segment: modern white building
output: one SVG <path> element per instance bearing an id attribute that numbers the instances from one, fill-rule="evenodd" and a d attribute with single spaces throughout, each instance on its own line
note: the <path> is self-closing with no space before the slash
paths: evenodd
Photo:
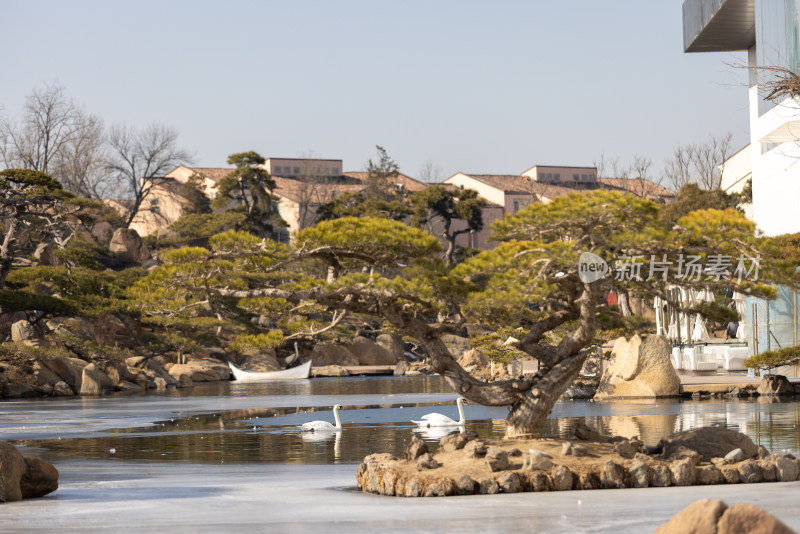
<path id="1" fill-rule="evenodd" d="M 686 0 L 683 4 L 683 37 L 685 52 L 747 51 L 750 68 L 749 85 L 750 131 L 749 162 L 752 167 L 753 219 L 759 229 L 769 236 L 800 231 L 800 119 L 800 104 L 790 97 L 778 102 L 766 100 L 765 82 L 773 75 L 763 67 L 783 67 L 800 74 L 800 0 Z"/>

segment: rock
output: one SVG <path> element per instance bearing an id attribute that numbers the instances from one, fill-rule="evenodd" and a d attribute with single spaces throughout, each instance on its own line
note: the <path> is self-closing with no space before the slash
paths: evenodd
<path id="1" fill-rule="evenodd" d="M 280 370 L 281 368 L 278 362 L 274 349 L 268 349 L 264 350 L 255 350 L 245 352 L 244 357 L 240 366 L 244 369 L 254 371 L 263 372 Z"/>
<path id="2" fill-rule="evenodd" d="M 775 517 L 763 510 L 747 503 L 738 503 L 725 510 L 717 523 L 717 534 L 738 534 L 742 533 L 755 534 L 796 534 L 789 528 Z"/>
<path id="3" fill-rule="evenodd" d="M 573 434 L 577 440 L 606 443 L 610 441 L 609 439 L 601 435 L 598 431 L 593 428 L 588 426 L 583 420 L 577 420 L 573 429 Z"/>
<path id="4" fill-rule="evenodd" d="M 435 469 L 441 466 L 433 457 L 430 453 L 425 453 L 417 458 L 417 470 L 420 471 L 428 469 Z"/>
<path id="5" fill-rule="evenodd" d="M 480 350 L 473 348 L 463 352 L 461 356 L 458 360 L 459 365 L 466 370 L 470 372 L 487 368 L 489 365 L 489 361 Z"/>
<path id="6" fill-rule="evenodd" d="M 135 230 L 126 228 L 119 228 L 114 231 L 108 247 L 111 252 L 117 253 L 120 258 L 125 261 L 140 264 L 150 259 L 151 253 L 144 242 Z"/>
<path id="7" fill-rule="evenodd" d="M 676 451 L 681 447 L 694 451 L 707 460 L 714 457 L 723 457 L 736 448 L 741 448 L 746 458 L 751 458 L 757 455 L 758 449 L 747 435 L 726 428 L 716 427 L 700 427 L 676 433 L 662 439 L 658 446 L 662 448 L 662 457 L 671 458 Z"/>
<path id="8" fill-rule="evenodd" d="M 337 365 L 326 365 L 328 366 L 316 367 L 312 367 L 312 377 L 335 377 L 350 376 L 350 373 L 345 367 Z"/>
<path id="9" fill-rule="evenodd" d="M 715 500 L 703 499 L 693 503 L 671 518 L 670 521 L 656 529 L 654 534 L 717 534 L 717 524 L 726 509 L 725 503 L 720 500 Z M 747 531 L 742 529 L 742 533 Z"/>
<path id="10" fill-rule="evenodd" d="M 523 469 L 528 470 L 539 470 L 548 471 L 553 465 L 553 463 L 548 455 L 540 452 L 531 450 L 524 460 Z"/>
<path id="11" fill-rule="evenodd" d="M 695 484 L 697 477 L 697 469 L 694 462 L 690 459 L 683 459 L 672 463 L 669 468 L 671 472 L 673 481 L 675 486 L 690 486 Z"/>
<path id="12" fill-rule="evenodd" d="M 760 460 L 761 459 L 767 458 L 770 454 L 768 450 L 762 445 L 758 445 L 757 450 L 757 456 Z"/>
<path id="13" fill-rule="evenodd" d="M 641 441 L 637 439 L 625 440 L 615 443 L 615 453 L 627 459 L 632 459 L 637 453 L 641 453 L 643 450 L 643 445 Z"/>
<path id="14" fill-rule="evenodd" d="M 411 439 L 409 444 L 406 448 L 404 452 L 404 456 L 406 460 L 415 460 L 424 454 L 428 453 L 428 449 L 426 444 L 418 437 L 415 434 Z"/>
<path id="15" fill-rule="evenodd" d="M 600 482 L 602 488 L 615 488 L 620 489 L 626 487 L 625 478 L 625 469 L 620 465 L 610 460 L 603 463 L 600 474 Z"/>
<path id="16" fill-rule="evenodd" d="M 495 479 L 491 478 L 484 478 L 479 481 L 479 494 L 496 494 L 500 492 L 500 487 L 498 483 Z"/>
<path id="17" fill-rule="evenodd" d="M 507 452 L 501 448 L 497 447 L 488 447 L 485 458 L 486 458 L 486 462 L 492 472 L 494 472 L 508 469 L 510 465 Z"/>
<path id="18" fill-rule="evenodd" d="M 478 435 L 473 431 L 468 432 L 461 432 L 443 437 L 439 442 L 439 446 L 442 451 L 452 451 L 462 449 L 470 441 L 475 439 Z"/>
<path id="19" fill-rule="evenodd" d="M 740 462 L 746 459 L 745 455 L 741 448 L 737 448 L 732 450 L 725 455 L 723 459 L 736 463 Z"/>
<path id="20" fill-rule="evenodd" d="M 0 441 L 0 502 L 7 502 L 18 501 L 22 499 L 22 494 L 20 486 L 20 482 L 26 471 L 26 464 L 23 456 L 11 443 Z"/>
<path id="21" fill-rule="evenodd" d="M 710 465 L 712 466 L 701 466 L 696 468 L 697 480 L 697 484 L 702 485 L 712 485 L 725 483 L 726 480 L 721 471 L 716 466 Z"/>
<path id="22" fill-rule="evenodd" d="M 727 484 L 733 484 L 740 483 L 741 479 L 740 474 L 737 467 L 731 466 L 720 466 L 720 471 Z"/>
<path id="23" fill-rule="evenodd" d="M 502 493 L 517 493 L 522 491 L 522 483 L 519 475 L 513 472 L 505 472 L 497 478 L 497 482 Z"/>
<path id="24" fill-rule="evenodd" d="M 532 491 L 537 492 L 549 491 L 553 488 L 549 477 L 547 473 L 543 471 L 538 470 L 527 473 L 528 485 Z"/>
<path id="25" fill-rule="evenodd" d="M 162 377 L 158 377 L 154 378 L 152 382 L 152 389 L 160 390 L 164 390 L 167 388 L 167 384 L 166 380 Z"/>
<path id="26" fill-rule="evenodd" d="M 96 240 L 96 242 L 103 246 L 108 246 L 112 238 L 114 231 L 113 226 L 107 221 L 100 221 L 93 225 L 91 232 L 92 237 Z"/>
<path id="27" fill-rule="evenodd" d="M 794 386 L 787 378 L 786 376 L 780 375 L 767 375 L 762 378 L 757 390 L 758 394 L 762 396 L 775 396 L 792 395 L 795 393 Z"/>
<path id="28" fill-rule="evenodd" d="M 589 455 L 589 450 L 586 446 L 580 445 L 570 442 L 563 442 L 562 447 L 561 454 L 565 456 L 575 456 L 579 457 Z"/>
<path id="29" fill-rule="evenodd" d="M 487 448 L 484 442 L 478 440 L 474 440 L 467 443 L 464 447 L 464 451 L 468 457 L 480 458 L 486 456 Z"/>
<path id="30" fill-rule="evenodd" d="M 60 379 L 54 386 L 52 394 L 55 397 L 73 396 L 74 392 L 67 383 Z"/>
<path id="31" fill-rule="evenodd" d="M 595 473 L 591 472 L 580 473 L 577 487 L 578 489 L 585 490 L 597 489 L 601 488 L 599 479 Z"/>
<path id="32" fill-rule="evenodd" d="M 63 263 L 61 259 L 56 257 L 54 253 L 59 249 L 52 243 L 40 243 L 33 253 L 33 257 L 37 259 L 42 265 L 49 266 L 53 266 L 62 265 Z"/>
<path id="33" fill-rule="evenodd" d="M 193 387 L 194 383 L 189 375 L 184 374 L 179 377 L 177 387 L 182 388 L 186 388 Z"/>
<path id="34" fill-rule="evenodd" d="M 573 489 L 575 478 L 574 474 L 567 467 L 560 465 L 555 465 L 550 473 L 553 489 L 557 491 L 565 491 Z"/>
<path id="35" fill-rule="evenodd" d="M 599 399 L 626 397 L 644 397 L 653 398 L 680 395 L 680 380 L 670 360 L 671 346 L 664 336 L 648 335 L 644 341 L 637 335 L 632 337 L 630 341 L 620 338 L 615 342 L 611 361 L 604 371 L 594 398 Z"/>
<path id="36" fill-rule="evenodd" d="M 81 386 L 84 366 L 89 365 L 82 359 L 64 357 L 50 360 L 44 360 L 42 363 L 69 385 L 73 391 L 79 391 Z"/>
<path id="37" fill-rule="evenodd" d="M 563 398 L 577 400 L 584 400 L 593 399 L 599 384 L 599 375 L 596 377 L 588 378 L 582 377 L 578 377 L 565 391 L 562 395 Z"/>
<path id="38" fill-rule="evenodd" d="M 477 484 L 472 478 L 465 474 L 462 474 L 455 482 L 460 494 L 465 495 L 469 495 L 474 494 L 476 490 Z"/>
<path id="39" fill-rule="evenodd" d="M 467 338 L 458 336 L 451 334 L 446 334 L 441 337 L 442 341 L 444 342 L 454 355 L 458 357 L 462 353 L 470 348 L 469 345 L 469 341 Z"/>
<path id="40" fill-rule="evenodd" d="M 20 481 L 20 485 L 21 495 L 23 499 L 40 497 L 55 491 L 58 487 L 59 474 L 56 468 L 49 462 L 37 457 L 31 456 L 24 456 L 25 471 Z"/>
<path id="41" fill-rule="evenodd" d="M 782 482 L 793 481 L 797 480 L 800 470 L 797 461 L 783 456 L 779 456 L 773 460 L 774 464 L 778 471 L 778 480 Z"/>
<path id="42" fill-rule="evenodd" d="M 91 363 L 83 368 L 80 391 L 79 394 L 83 396 L 94 395 L 100 395 L 106 390 L 113 388 L 113 384 L 110 378 L 104 373 L 97 368 L 95 363 Z"/>
<path id="43" fill-rule="evenodd" d="M 220 374 L 208 360 L 202 359 L 198 360 L 190 360 L 183 364 L 175 364 L 170 367 L 168 373 L 178 381 L 182 375 L 188 375 L 192 382 L 214 382 L 222 380 Z"/>
<path id="44" fill-rule="evenodd" d="M 744 483 L 757 483 L 762 481 L 761 469 L 757 462 L 750 460 L 745 460 L 738 465 L 738 470 L 741 482 Z"/>
<path id="45" fill-rule="evenodd" d="M 509 450 L 508 449 L 508 453 L 509 457 L 518 457 L 522 456 L 522 451 L 517 448 L 513 448 Z"/>
<path id="46" fill-rule="evenodd" d="M 356 365 L 366 365 L 370 366 L 385 365 L 395 365 L 398 361 L 388 351 L 370 339 L 361 336 L 357 336 L 350 342 L 343 345 L 345 349 L 354 355 L 357 361 Z"/>
<path id="47" fill-rule="evenodd" d="M 16 383 L 4 383 L 2 386 L 2 398 L 19 398 L 38 397 L 40 395 L 35 388 L 28 384 Z"/>
<path id="48" fill-rule="evenodd" d="M 359 358 L 342 345 L 330 343 L 320 343 L 315 345 L 310 355 L 314 367 L 322 367 L 331 365 L 344 366 L 359 366 Z"/>
<path id="49" fill-rule="evenodd" d="M 11 326 L 11 335 L 12 341 L 18 342 L 38 339 L 38 334 L 34 326 L 27 320 L 21 320 L 14 322 Z"/>
<path id="50" fill-rule="evenodd" d="M 627 468 L 631 479 L 631 487 L 638 488 L 645 488 L 650 486 L 650 470 L 646 463 L 640 460 L 634 459 Z"/>
<path id="51" fill-rule="evenodd" d="M 758 460 L 757 462 L 761 470 L 761 474 L 763 482 L 774 482 L 779 480 L 779 475 L 778 470 L 774 463 L 768 460 Z"/>
<path id="52" fill-rule="evenodd" d="M 380 334 L 376 339 L 376 344 L 388 352 L 394 361 L 392 363 L 398 362 L 404 359 L 404 344 L 401 336 L 394 334 Z"/>
<path id="53" fill-rule="evenodd" d="M 651 485 L 655 487 L 668 487 L 673 484 L 672 473 L 669 467 L 665 465 L 654 465 L 652 468 Z"/>
<path id="54" fill-rule="evenodd" d="M 125 382 L 136 382 L 136 375 L 130 372 L 127 365 L 121 361 L 110 360 L 106 364 L 104 371 L 115 386 L 118 386 Z"/>

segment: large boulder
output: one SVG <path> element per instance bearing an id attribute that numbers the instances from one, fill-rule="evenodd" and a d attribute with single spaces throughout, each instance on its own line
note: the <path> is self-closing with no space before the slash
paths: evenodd
<path id="1" fill-rule="evenodd" d="M 92 227 L 91 234 L 98 244 L 105 246 L 108 246 L 114 234 L 114 227 L 107 221 L 99 221 Z"/>
<path id="2" fill-rule="evenodd" d="M 673 434 L 662 439 L 656 447 L 662 449 L 662 456 L 666 459 L 676 456 L 680 456 L 685 450 L 694 451 L 706 460 L 713 458 L 724 458 L 727 454 L 740 448 L 745 458 L 755 458 L 758 454 L 758 448 L 748 436 L 737 431 L 721 427 L 700 427 Z"/>
<path id="3" fill-rule="evenodd" d="M 0 314 L 0 339 L 4 340 L 11 335 L 11 325 L 22 320 L 27 320 L 27 314 L 23 311 L 17 311 Z"/>
<path id="4" fill-rule="evenodd" d="M 49 462 L 38 457 L 30 456 L 24 455 L 25 471 L 20 481 L 20 488 L 22 499 L 41 497 L 55 491 L 58 487 L 58 482 L 59 474 L 57 469 Z"/>
<path id="5" fill-rule="evenodd" d="M 11 340 L 16 342 L 34 340 L 38 338 L 38 333 L 33 325 L 27 319 L 14 322 L 11 326 Z"/>
<path id="6" fill-rule="evenodd" d="M 314 367 L 320 367 L 333 365 L 344 366 L 356 366 L 360 365 L 358 357 L 342 345 L 329 343 L 321 343 L 314 346 L 310 356 Z"/>
<path id="7" fill-rule="evenodd" d="M 88 364 L 83 360 L 75 358 L 64 357 L 50 360 L 45 360 L 41 363 L 54 373 L 71 388 L 76 391 L 80 389 L 82 380 L 83 369 Z"/>
<path id="8" fill-rule="evenodd" d="M 55 266 L 60 265 L 63 263 L 61 259 L 56 257 L 54 253 L 56 252 L 57 248 L 53 243 L 40 243 L 33 252 L 33 257 L 39 261 L 42 265 L 49 266 Z"/>
<path id="9" fill-rule="evenodd" d="M 754 534 L 796 534 L 791 529 L 767 512 L 750 504 L 744 503 L 738 503 L 730 507 L 720 500 L 702 499 L 690 505 L 677 514 L 667 523 L 656 529 L 654 534 L 739 534 L 743 533 Z"/>
<path id="10" fill-rule="evenodd" d="M 80 391 L 80 395 L 101 395 L 105 390 L 112 389 L 114 385 L 110 378 L 104 373 L 97 368 L 96 364 L 90 362 L 83 370 Z"/>
<path id="11" fill-rule="evenodd" d="M 144 242 L 135 230 L 126 228 L 118 228 L 113 234 L 109 246 L 109 250 L 118 254 L 124 260 L 130 262 L 139 264 L 143 263 L 151 258 L 151 253 Z"/>
<path id="12" fill-rule="evenodd" d="M 18 501 L 22 499 L 22 493 L 20 487 L 20 482 L 26 470 L 26 465 L 23 455 L 11 444 L 7 442 L 0 442 L 0 502 L 5 502 Z"/>
<path id="13" fill-rule="evenodd" d="M 758 394 L 762 396 L 773 396 L 794 395 L 795 391 L 794 385 L 788 380 L 786 376 L 780 375 L 767 375 L 762 378 L 757 390 Z"/>
<path id="14" fill-rule="evenodd" d="M 472 372 L 486 369 L 489 365 L 489 361 L 481 351 L 475 348 L 473 348 L 463 352 L 461 356 L 458 360 L 459 365 L 467 371 Z"/>
<path id="15" fill-rule="evenodd" d="M 257 350 L 249 351 L 244 354 L 244 358 L 241 364 L 241 367 L 247 370 L 263 372 L 280 370 L 281 368 L 278 362 L 274 348 L 273 349 Z"/>
<path id="16" fill-rule="evenodd" d="M 403 359 L 404 359 L 405 350 L 404 349 L 404 344 L 401 336 L 396 334 L 380 334 L 376 339 L 376 344 L 385 349 L 391 356 L 394 360 L 393 364 Z"/>
<path id="17" fill-rule="evenodd" d="M 344 343 L 344 347 L 352 353 L 358 360 L 358 365 L 376 366 L 379 365 L 395 365 L 398 360 L 393 357 L 387 350 L 369 339 L 361 336 L 356 336 L 351 343 Z"/>
<path id="18" fill-rule="evenodd" d="M 222 379 L 221 372 L 222 370 L 219 365 L 215 365 L 210 359 L 198 359 L 188 361 L 184 364 L 175 364 L 169 367 L 169 375 L 178 380 L 184 375 L 188 376 L 192 382 L 208 382 L 219 381 Z M 225 379 L 230 378 L 229 373 Z"/>
<path id="19" fill-rule="evenodd" d="M 646 397 L 651 398 L 677 396 L 680 392 L 680 380 L 670 361 L 670 345 L 665 337 L 652 335 L 643 340 L 637 335 L 628 340 L 621 338 L 617 339 L 614 345 L 611 362 L 604 371 L 596 392 L 594 398 L 601 399 L 624 397 Z"/>

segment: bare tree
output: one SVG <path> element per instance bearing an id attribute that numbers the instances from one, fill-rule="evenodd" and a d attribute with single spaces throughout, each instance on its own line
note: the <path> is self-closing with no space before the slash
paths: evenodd
<path id="1" fill-rule="evenodd" d="M 77 120 L 79 131 L 69 142 L 64 145 L 52 166 L 52 174 L 57 177 L 65 188 L 81 196 L 98 200 L 104 200 L 120 187 L 117 179 L 109 173 L 105 165 L 106 155 L 105 134 L 103 122 L 99 117 L 81 113 Z"/>
<path id="2" fill-rule="evenodd" d="M 732 134 L 729 133 L 720 137 L 712 136 L 705 142 L 695 145 L 692 153 L 691 162 L 697 181 L 700 186 L 708 190 L 719 189 L 721 182 L 721 176 L 720 167 L 728 158 Z"/>
<path id="3" fill-rule="evenodd" d="M 633 162 L 631 167 L 634 175 L 634 183 L 631 192 L 639 197 L 646 198 L 649 193 L 653 183 L 649 176 L 649 170 L 652 165 L 652 159 L 643 156 L 634 155 Z"/>
<path id="4" fill-rule="evenodd" d="M 419 172 L 419 178 L 422 182 L 429 183 L 438 183 L 441 181 L 442 171 L 439 165 L 430 158 L 427 158 L 423 164 Z"/>
<path id="5" fill-rule="evenodd" d="M 192 158 L 189 152 L 178 147 L 177 142 L 178 134 L 176 130 L 154 122 L 142 131 L 137 131 L 123 124 L 113 126 L 108 135 L 108 154 L 105 167 L 119 182 L 125 190 L 124 195 L 130 202 L 130 208 L 125 217 L 125 222 L 128 226 L 140 211 L 146 211 L 142 204 L 157 183 L 167 172 L 180 165 L 190 163 Z"/>
<path id="6" fill-rule="evenodd" d="M 668 184 L 673 190 L 677 192 L 685 185 L 692 181 L 691 170 L 691 163 L 693 156 L 694 147 L 691 145 L 679 145 L 674 148 L 672 159 L 667 161 L 663 174 Z"/>

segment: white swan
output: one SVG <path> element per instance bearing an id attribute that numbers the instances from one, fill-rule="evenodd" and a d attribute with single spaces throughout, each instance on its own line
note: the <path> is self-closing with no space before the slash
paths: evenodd
<path id="1" fill-rule="evenodd" d="M 342 425 L 338 413 L 341 407 L 338 403 L 333 408 L 333 412 L 335 423 L 334 425 L 327 421 L 318 420 L 305 423 L 300 425 L 301 431 L 318 432 L 327 432 L 338 431 L 342 429 Z"/>
<path id="2" fill-rule="evenodd" d="M 410 421 L 423 427 L 437 427 L 460 426 L 464 426 L 466 421 L 463 409 L 463 404 L 466 400 L 462 397 L 458 397 L 457 403 L 460 419 L 456 421 L 444 415 L 437 413 L 432 413 L 424 415 L 420 421 Z"/>

